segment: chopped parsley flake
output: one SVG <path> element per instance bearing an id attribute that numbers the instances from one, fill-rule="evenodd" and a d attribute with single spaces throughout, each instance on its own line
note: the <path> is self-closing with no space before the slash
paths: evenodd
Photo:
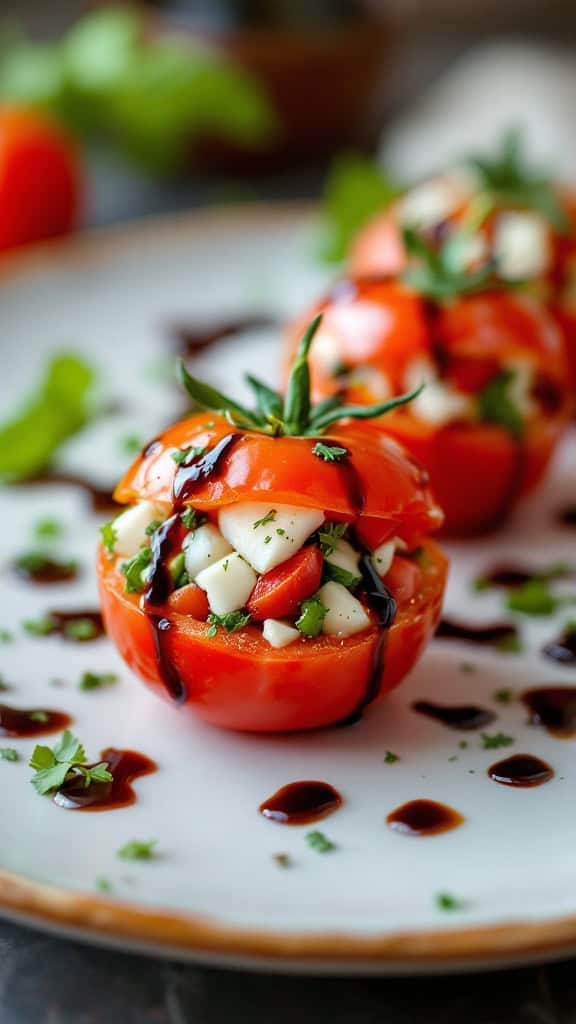
<path id="1" fill-rule="evenodd" d="M 113 886 L 111 882 L 105 877 L 100 876 L 95 880 L 95 885 L 97 890 L 103 893 L 113 893 Z"/>
<path id="2" fill-rule="evenodd" d="M 41 745 L 35 746 L 29 765 L 36 771 L 31 781 L 36 790 L 41 796 L 58 789 L 69 779 L 77 775 L 83 775 L 86 788 L 94 782 L 113 782 L 113 777 L 106 762 L 102 762 L 90 768 L 85 767 L 86 755 L 84 747 L 74 735 L 67 728 L 53 748 Z"/>
<path id="3" fill-rule="evenodd" d="M 495 424 L 501 427 L 517 440 L 521 440 L 524 434 L 525 427 L 523 419 L 510 393 L 517 375 L 514 369 L 503 369 L 493 380 L 489 382 L 477 396 L 478 406 L 478 414 L 481 421 Z"/>
<path id="4" fill-rule="evenodd" d="M 143 440 L 136 435 L 132 434 L 128 434 L 119 439 L 119 445 L 120 451 L 127 455 L 135 455 L 139 454 L 143 447 Z"/>
<path id="5" fill-rule="evenodd" d="M 111 558 L 115 552 L 115 546 L 118 539 L 117 532 L 114 526 L 114 518 L 103 525 L 100 529 L 102 540 L 102 544 Z"/>
<path id="6" fill-rule="evenodd" d="M 346 448 L 334 445 L 327 445 L 321 442 L 317 442 L 312 450 L 314 455 L 322 459 L 326 462 L 338 462 L 350 454 Z"/>
<path id="7" fill-rule="evenodd" d="M 308 832 L 305 837 L 310 848 L 322 854 L 334 851 L 337 847 L 325 834 L 315 829 L 314 831 Z"/>
<path id="8" fill-rule="evenodd" d="M 385 754 L 384 759 L 384 763 L 391 764 L 395 763 L 400 760 L 399 755 L 393 752 L 388 750 Z"/>
<path id="9" fill-rule="evenodd" d="M 63 627 L 63 632 L 65 636 L 78 641 L 85 641 L 94 639 L 98 634 L 98 630 L 96 625 L 92 619 L 84 617 L 78 617 L 66 622 Z"/>
<path id="10" fill-rule="evenodd" d="M 122 564 L 121 569 L 126 578 L 125 589 L 127 593 L 141 593 L 146 584 L 145 571 L 149 566 L 152 559 L 152 553 L 150 547 L 144 545 L 129 561 Z"/>
<path id="11" fill-rule="evenodd" d="M 145 534 L 148 536 L 152 536 L 156 531 L 162 524 L 162 520 L 155 519 L 148 524 L 145 529 Z"/>
<path id="12" fill-rule="evenodd" d="M 458 745 L 460 750 L 461 749 L 467 749 L 468 747 L 468 741 L 464 740 L 461 740 Z"/>
<path id="13" fill-rule="evenodd" d="M 499 732 L 491 735 L 486 733 L 481 734 L 483 749 L 498 749 L 502 747 L 506 747 L 512 745 L 515 741 L 514 737 L 509 736 L 501 732 Z"/>
<path id="14" fill-rule="evenodd" d="M 51 634 L 55 631 L 55 625 L 52 619 L 48 617 L 44 617 L 36 620 L 25 620 L 22 625 L 24 630 L 30 635 L 35 636 L 47 636 Z"/>
<path id="15" fill-rule="evenodd" d="M 219 627 L 224 628 L 227 633 L 232 633 L 246 626 L 250 621 L 251 617 L 249 613 L 244 613 L 241 611 L 233 611 L 220 616 L 213 612 L 209 613 L 207 621 L 211 624 L 206 636 L 213 637 L 215 636 Z"/>
<path id="16" fill-rule="evenodd" d="M 507 598 L 507 608 L 512 611 L 534 616 L 547 616 L 553 614 L 558 608 L 562 602 L 553 596 L 546 581 L 539 578 L 534 578 L 512 591 Z"/>
<path id="17" fill-rule="evenodd" d="M 279 536 L 283 537 L 287 534 L 286 533 L 285 529 L 281 528 L 277 528 L 276 530 L 276 534 Z"/>
<path id="18" fill-rule="evenodd" d="M 265 516 L 258 520 L 253 523 L 253 529 L 255 530 L 260 527 L 266 525 L 271 522 L 275 520 L 277 513 L 277 509 L 271 509 Z"/>
<path id="19" fill-rule="evenodd" d="M 202 521 L 202 517 L 195 509 L 188 507 L 181 515 L 181 521 L 185 528 L 192 531 L 198 528 Z"/>
<path id="20" fill-rule="evenodd" d="M 196 458 L 204 454 L 206 450 L 205 446 L 201 447 L 193 447 L 186 449 L 177 449 L 171 453 L 172 459 L 179 465 L 183 465 L 188 466 Z"/>
<path id="21" fill-rule="evenodd" d="M 37 539 L 42 540 L 54 540 L 60 538 L 64 532 L 63 524 L 58 520 L 54 518 L 47 517 L 38 521 L 34 527 L 34 533 Z"/>
<path id="22" fill-rule="evenodd" d="M 346 523 L 340 523 L 332 522 L 325 525 L 318 533 L 318 539 L 322 553 L 326 557 L 332 554 L 336 548 L 339 540 L 345 536 L 348 527 Z"/>
<path id="23" fill-rule="evenodd" d="M 85 671 L 81 677 L 78 685 L 81 690 L 88 691 L 99 689 L 115 684 L 118 680 L 118 676 L 114 673 L 102 673 L 98 674 L 90 671 Z"/>
<path id="24" fill-rule="evenodd" d="M 451 912 L 464 909 L 466 905 L 464 901 L 448 892 L 438 892 L 435 897 L 435 902 L 437 909 L 446 912 Z"/>
<path id="25" fill-rule="evenodd" d="M 157 840 L 133 840 L 128 842 L 118 850 L 117 856 L 122 859 L 127 860 L 151 860 L 154 856 L 154 849 L 157 844 Z"/>
<path id="26" fill-rule="evenodd" d="M 495 648 L 502 653 L 518 654 L 522 652 L 523 648 L 520 638 L 515 634 L 509 634 L 498 639 L 495 644 Z"/>
<path id="27" fill-rule="evenodd" d="M 265 545 L 270 543 L 272 539 L 271 535 L 267 535 L 264 540 Z"/>
<path id="28" fill-rule="evenodd" d="M 46 723 L 49 719 L 48 713 L 43 710 L 37 710 L 32 712 L 31 712 L 29 716 L 31 720 L 41 723 Z"/>
<path id="29" fill-rule="evenodd" d="M 329 609 L 326 608 L 319 597 L 315 595 L 303 601 L 300 606 L 300 615 L 295 623 L 296 627 L 304 636 L 313 637 L 317 636 L 321 631 L 324 619 Z"/>
<path id="30" fill-rule="evenodd" d="M 493 693 L 493 698 L 495 702 L 502 704 L 509 704 L 513 702 L 515 697 L 514 690 L 504 688 L 497 690 Z"/>
<path id="31" fill-rule="evenodd" d="M 361 576 L 355 575 L 351 572 L 339 566 L 328 562 L 324 562 L 322 582 L 333 581 L 338 583 L 350 590 L 355 590 L 361 581 Z"/>
<path id="32" fill-rule="evenodd" d="M 0 748 L 0 759 L 11 762 L 15 762 L 19 760 L 19 755 L 16 749 L 8 747 Z"/>
<path id="33" fill-rule="evenodd" d="M 4 628 L 0 628 L 0 644 L 8 644 L 14 641 L 14 636 L 12 632 Z"/>

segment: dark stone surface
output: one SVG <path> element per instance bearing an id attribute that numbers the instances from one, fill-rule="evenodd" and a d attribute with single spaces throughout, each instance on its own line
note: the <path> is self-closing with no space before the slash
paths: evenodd
<path id="1" fill-rule="evenodd" d="M 0 930 L 0 1024 L 232 1024 L 237 1022 L 255 1024 L 325 1024 L 517 1024 L 574 1024 L 576 1020 L 576 973 L 572 963 L 492 974 L 412 979 L 336 978 L 313 978 L 207 969 L 123 954 L 48 937 L 17 926 L 4 924 Z"/>

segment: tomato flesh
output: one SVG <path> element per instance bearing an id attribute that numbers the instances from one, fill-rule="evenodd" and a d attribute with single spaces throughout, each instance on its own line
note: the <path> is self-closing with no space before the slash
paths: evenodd
<path id="1" fill-rule="evenodd" d="M 169 595 L 167 604 L 171 611 L 177 612 L 184 615 L 189 615 L 198 620 L 203 621 L 207 619 L 209 608 L 208 600 L 205 592 L 196 583 L 190 583 L 180 588 Z"/>
<path id="2" fill-rule="evenodd" d="M 320 587 L 323 565 L 323 557 L 318 547 L 306 546 L 289 559 L 259 578 L 247 604 L 247 609 L 255 621 L 261 621 L 268 618 L 278 619 L 293 616 L 297 613 L 300 603 L 315 592 Z"/>

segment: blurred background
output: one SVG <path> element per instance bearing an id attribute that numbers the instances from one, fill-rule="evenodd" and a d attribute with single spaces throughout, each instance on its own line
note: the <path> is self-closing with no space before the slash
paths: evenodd
<path id="1" fill-rule="evenodd" d="M 526 126 L 533 155 L 553 162 L 566 178 L 576 172 L 573 113 L 576 107 L 575 6 L 572 0 L 485 0 L 480 4 L 464 4 L 457 0 L 152 0 L 125 6 L 79 0 L 1 0 L 0 98 L 49 108 L 81 146 L 84 180 L 82 222 L 101 223 L 206 203 L 261 198 L 319 196 L 335 157 L 344 150 L 376 154 L 392 173 L 415 179 L 467 145 L 486 145 L 512 122 Z"/>

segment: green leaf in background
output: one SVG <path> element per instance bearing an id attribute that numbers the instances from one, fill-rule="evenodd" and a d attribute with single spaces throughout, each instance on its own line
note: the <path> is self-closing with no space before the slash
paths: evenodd
<path id="1" fill-rule="evenodd" d="M 217 50 L 191 37 L 162 36 L 150 34 L 145 18 L 134 9 L 114 6 L 90 12 L 78 21 L 60 42 L 51 45 L 35 44 L 7 32 L 5 44 L 0 46 L 0 97 L 47 107 L 78 135 L 107 142 L 152 173 L 169 173 L 179 168 L 193 139 L 214 136 L 250 145 L 260 145 L 278 131 L 276 115 L 261 84 Z"/>
<path id="2" fill-rule="evenodd" d="M 512 369 L 503 369 L 493 380 L 488 383 L 478 395 L 478 410 L 480 421 L 489 422 L 500 426 L 516 439 L 521 440 L 524 433 L 524 421 L 510 392 L 516 377 L 516 372 Z"/>
<path id="3" fill-rule="evenodd" d="M 0 481 L 25 479 L 47 467 L 62 444 L 80 430 L 88 421 L 92 413 L 91 393 L 95 377 L 93 370 L 81 359 L 71 354 L 59 354 L 51 360 L 36 393 L 13 418 L 0 427 Z"/>
<path id="4" fill-rule="evenodd" d="M 324 235 L 321 253 L 323 260 L 332 263 L 341 262 L 346 256 L 352 239 L 362 226 L 375 214 L 384 210 L 403 190 L 392 181 L 374 159 L 358 153 L 342 153 L 335 159 L 325 185 L 324 196 Z"/>

